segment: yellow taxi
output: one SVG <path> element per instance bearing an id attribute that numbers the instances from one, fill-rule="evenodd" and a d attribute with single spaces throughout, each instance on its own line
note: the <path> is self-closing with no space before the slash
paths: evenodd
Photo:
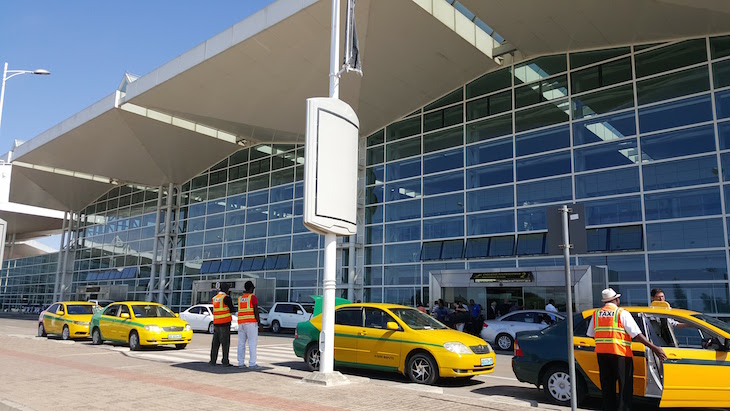
<path id="1" fill-rule="evenodd" d="M 57 302 L 49 306 L 43 313 L 38 325 L 38 337 L 44 337 L 48 334 L 60 335 L 63 340 L 67 340 L 77 338 L 85 338 L 89 336 L 89 323 L 94 312 L 100 309 L 95 303 L 78 301 L 70 301 L 68 302 Z"/>
<path id="2" fill-rule="evenodd" d="M 173 345 L 178 349 L 184 349 L 191 340 L 193 333 L 191 326 L 185 321 L 181 319 L 167 307 L 161 304 L 150 302 L 128 301 L 112 303 L 99 312 L 93 315 L 90 327 L 93 344 L 101 344 L 105 341 L 120 342 L 128 344 L 131 350 L 137 350 L 144 346 Z"/>
<path id="3" fill-rule="evenodd" d="M 493 372 L 495 365 L 495 354 L 487 342 L 480 338 L 451 329 L 429 316 L 413 308 L 394 304 L 362 303 L 335 306 L 334 359 L 336 365 L 351 367 L 357 367 L 396 372 L 403 374 L 416 383 L 433 384 L 440 378 L 467 378 Z M 297 327 L 293 344 L 296 356 L 302 357 L 310 370 L 319 370 L 319 336 L 322 325 L 322 314 L 306 322 L 300 322 Z"/>
<path id="4" fill-rule="evenodd" d="M 671 308 L 666 302 L 655 302 L 649 307 L 621 307 L 630 312 L 646 337 L 655 344 L 662 347 L 668 358 L 665 362 L 659 361 L 652 351 L 640 343 L 632 342 L 634 368 L 633 391 L 635 396 L 658 400 L 660 407 L 730 407 L 730 325 L 709 315 L 687 310 Z M 512 364 L 517 380 L 541 386 L 555 402 L 570 403 L 570 380 L 567 372 L 566 325 L 558 323 L 541 331 L 517 333 Z M 574 349 L 578 384 L 577 389 L 579 400 L 588 395 L 600 396 L 600 377 L 594 339 L 585 334 L 595 310 L 587 310 L 575 316 L 574 337 Z"/>

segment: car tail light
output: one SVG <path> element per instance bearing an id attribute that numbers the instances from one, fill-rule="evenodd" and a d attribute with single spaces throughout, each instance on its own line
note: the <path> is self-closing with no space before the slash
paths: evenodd
<path id="1" fill-rule="evenodd" d="M 524 354 L 523 353 L 517 341 L 514 341 L 514 356 L 519 357 L 523 357 Z"/>
<path id="2" fill-rule="evenodd" d="M 297 339 L 298 337 L 298 333 L 296 329 L 295 328 L 294 339 Z"/>
<path id="3" fill-rule="evenodd" d="M 483 322 L 483 328 L 488 328 L 488 324 L 485 322 Z"/>

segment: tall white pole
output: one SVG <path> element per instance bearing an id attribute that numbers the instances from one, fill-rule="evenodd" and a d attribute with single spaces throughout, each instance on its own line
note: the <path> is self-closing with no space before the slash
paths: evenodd
<path id="1" fill-rule="evenodd" d="M 323 284 L 322 319 L 322 328 L 320 342 L 320 373 L 333 373 L 334 359 L 334 317 L 336 278 L 336 233 L 325 233 L 325 240 Z M 332 0 L 331 39 L 329 85 L 329 94 L 331 98 L 339 98 L 339 85 L 338 64 L 339 60 L 340 0 Z"/>
<path id="2" fill-rule="evenodd" d="M 571 245 L 569 241 L 569 213 L 570 209 L 564 205 L 560 210 L 562 217 L 562 224 L 563 244 L 560 246 L 563 248 L 565 273 L 567 304 L 567 323 L 568 359 L 570 379 L 571 397 L 571 410 L 575 411 L 577 408 L 576 380 L 573 339 L 573 321 L 572 298 L 572 284 L 570 272 L 570 251 Z"/>
<path id="3" fill-rule="evenodd" d="M 0 92 L 0 124 L 1 126 L 3 108 L 5 89 L 6 82 L 7 78 L 7 71 L 8 65 L 7 61 L 4 65 L 4 68 L 2 78 L 2 84 Z"/>

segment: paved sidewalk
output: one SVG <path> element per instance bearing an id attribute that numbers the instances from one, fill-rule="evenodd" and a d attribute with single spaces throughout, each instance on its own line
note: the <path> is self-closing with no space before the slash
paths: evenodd
<path id="1" fill-rule="evenodd" d="M 66 342 L 18 334 L 0 336 L 0 362 L 2 369 L 0 376 L 0 410 L 133 410 L 156 409 L 201 410 L 239 409 L 304 411 L 311 410 L 374 410 L 378 409 L 401 410 L 423 409 L 494 410 L 533 410 L 536 404 L 507 397 L 488 396 L 463 398 L 442 393 L 439 388 L 408 384 L 396 386 L 380 384 L 363 377 L 348 377 L 351 383 L 343 386 L 325 387 L 301 382 L 308 373 L 283 367 L 265 367 L 259 371 L 242 370 L 235 367 L 211 366 L 205 363 L 166 364 L 128 356 L 122 351 L 104 349 L 90 346 L 88 342 Z M 545 407 L 541 409 L 559 409 L 562 407 Z"/>

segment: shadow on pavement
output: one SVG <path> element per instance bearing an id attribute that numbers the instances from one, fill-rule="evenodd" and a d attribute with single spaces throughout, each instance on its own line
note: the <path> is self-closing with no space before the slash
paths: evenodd
<path id="1" fill-rule="evenodd" d="M 472 390 L 473 393 L 483 395 L 495 395 L 514 398 L 520 400 L 529 402 L 531 407 L 538 407 L 540 402 L 546 402 L 547 398 L 542 391 L 537 390 L 536 388 L 526 387 L 504 386 L 505 385 L 493 386 L 485 386 Z"/>
<path id="2" fill-rule="evenodd" d="M 211 365 L 207 362 L 189 362 L 187 363 L 172 364 L 171 367 L 212 374 L 229 375 L 234 374 L 251 373 L 251 374 L 260 372 L 269 373 L 274 373 L 279 376 L 287 377 L 293 379 L 301 379 L 301 376 L 290 375 L 285 372 L 277 372 L 278 367 L 274 367 L 265 365 L 261 365 L 256 369 L 252 370 L 246 367 L 242 368 L 233 365 L 229 366 L 224 366 L 218 362 L 215 366 Z"/>

